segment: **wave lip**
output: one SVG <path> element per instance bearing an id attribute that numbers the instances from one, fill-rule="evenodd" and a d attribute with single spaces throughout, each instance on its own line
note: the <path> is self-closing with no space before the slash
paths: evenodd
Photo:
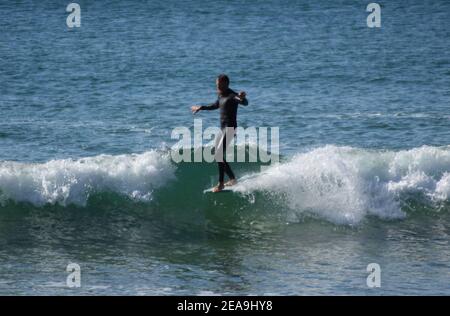
<path id="1" fill-rule="evenodd" d="M 59 204 L 64 206 L 70 204 L 85 206 L 90 195 L 96 192 L 114 191 L 134 199 L 147 201 L 151 200 L 153 190 L 162 186 L 169 180 L 174 178 L 174 171 L 169 158 L 155 151 L 150 151 L 141 154 L 123 155 L 115 156 L 103 155 L 75 160 L 70 159 L 54 160 L 40 164 L 34 163 L 30 164 L 14 162 L 0 162 L 0 201 L 12 200 L 18 202 L 28 202 L 38 206 L 49 204 Z"/>
<path id="2" fill-rule="evenodd" d="M 262 191 L 282 201 L 291 211 L 291 217 L 297 217 L 306 213 L 339 224 L 357 224 L 370 214 L 385 219 L 402 218 L 406 216 L 404 208 L 406 197 L 414 194 L 426 197 L 431 204 L 448 201 L 450 194 L 450 148 L 425 146 L 404 151 L 378 151 L 328 145 L 305 153 L 297 154 L 288 162 L 271 167 L 264 172 L 250 177 L 237 185 L 233 190 L 245 194 Z"/>

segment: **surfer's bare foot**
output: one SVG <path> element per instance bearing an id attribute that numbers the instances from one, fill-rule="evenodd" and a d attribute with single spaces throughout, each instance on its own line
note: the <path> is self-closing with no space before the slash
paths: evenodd
<path id="1" fill-rule="evenodd" d="M 224 185 L 222 182 L 220 183 L 215 187 L 214 187 L 212 191 L 215 192 L 219 192 L 223 190 L 224 189 Z"/>
<path id="2" fill-rule="evenodd" d="M 230 179 L 229 181 L 225 183 L 225 186 L 232 186 L 236 184 L 237 182 L 237 180 L 235 179 Z"/>

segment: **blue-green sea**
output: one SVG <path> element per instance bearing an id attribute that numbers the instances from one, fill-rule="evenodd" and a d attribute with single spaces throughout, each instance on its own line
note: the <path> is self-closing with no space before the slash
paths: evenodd
<path id="1" fill-rule="evenodd" d="M 450 295 L 450 2 L 446 0 L 421 1 L 379 0 L 382 27 L 368 28 L 366 8 L 370 1 L 352 0 L 322 1 L 270 0 L 98 1 L 77 0 L 81 11 L 81 27 L 70 28 L 66 22 L 68 1 L 1 1 L 0 11 L 0 295 Z M 219 126 L 219 111 L 203 111 L 193 117 L 190 105 L 208 105 L 216 100 L 215 78 L 223 72 L 231 78 L 231 89 L 247 92 L 249 106 L 239 108 L 238 123 L 241 127 L 278 127 L 280 162 L 262 166 L 260 162 L 231 162 L 231 166 L 240 180 L 230 193 L 206 194 L 202 192 L 217 182 L 217 165 L 209 162 L 173 162 L 173 129 L 182 126 L 193 129 L 195 118 L 202 118 L 203 128 Z M 69 287 L 67 267 L 71 262 L 80 266 L 80 287 Z M 379 287 L 369 287 L 367 267 L 372 262 L 381 267 Z M 237 144 L 249 152 L 259 144 Z M 202 150 L 194 145 L 186 151 Z"/>

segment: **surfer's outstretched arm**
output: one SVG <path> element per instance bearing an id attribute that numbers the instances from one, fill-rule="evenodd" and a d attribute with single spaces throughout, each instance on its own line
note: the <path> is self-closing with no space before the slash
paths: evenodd
<path id="1" fill-rule="evenodd" d="M 205 106 L 201 106 L 200 109 L 201 110 L 214 110 L 219 108 L 219 100 L 217 100 L 217 101 L 209 105 Z"/>
<path id="2" fill-rule="evenodd" d="M 219 100 L 217 100 L 217 101 L 209 105 L 205 106 L 192 106 L 191 108 L 191 112 L 192 110 L 193 114 L 197 113 L 198 111 L 205 110 L 214 110 L 219 108 Z"/>

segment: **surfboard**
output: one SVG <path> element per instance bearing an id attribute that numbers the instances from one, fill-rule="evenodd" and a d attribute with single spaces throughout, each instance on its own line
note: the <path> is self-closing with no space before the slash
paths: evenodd
<path id="1" fill-rule="evenodd" d="M 230 188 L 232 187 L 225 187 L 225 188 L 218 192 L 213 192 L 214 187 L 207 189 L 202 192 L 205 194 L 213 193 L 211 194 L 219 193 L 232 192 L 234 191 Z"/>
<path id="2" fill-rule="evenodd" d="M 234 192 L 233 188 L 240 183 L 244 181 L 252 178 L 258 175 L 259 174 L 247 174 L 249 175 L 245 175 L 240 178 L 237 179 L 237 184 L 236 184 L 232 186 L 224 186 L 226 187 L 222 190 L 218 192 L 213 192 L 213 190 L 215 186 L 208 189 L 205 189 L 203 192 L 204 194 L 211 193 L 231 192 Z"/>

